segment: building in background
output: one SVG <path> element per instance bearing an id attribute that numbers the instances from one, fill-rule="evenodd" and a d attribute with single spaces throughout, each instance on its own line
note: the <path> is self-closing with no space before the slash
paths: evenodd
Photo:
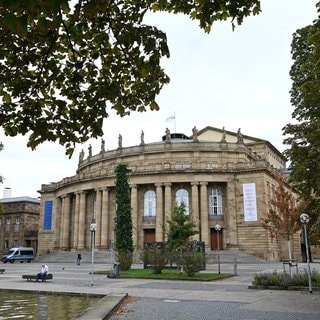
<path id="1" fill-rule="evenodd" d="M 0 199 L 1 212 L 0 217 L 0 247 L 1 253 L 5 253 L 11 248 L 20 246 L 29 247 L 33 247 L 36 253 L 38 246 L 38 232 L 40 209 L 40 200 L 28 197 L 13 197 L 7 198 Z"/>
<path id="2" fill-rule="evenodd" d="M 80 154 L 78 167 L 75 175 L 41 187 L 41 198 L 39 238 L 39 253 L 43 255 L 48 249 L 53 250 L 75 251 L 89 249 L 91 242 L 90 225 L 94 220 L 97 224 L 97 230 L 95 234 L 95 248 L 104 250 L 110 248 L 114 241 L 114 218 L 116 210 L 115 199 L 115 167 L 120 163 L 126 163 L 130 169 L 131 202 L 133 225 L 133 238 L 136 250 L 141 250 L 145 241 L 165 241 L 167 222 L 176 203 L 184 202 L 191 219 L 196 222 L 200 232 L 194 239 L 204 241 L 207 250 L 214 250 L 218 247 L 223 250 L 241 250 L 266 260 L 278 260 L 287 256 L 287 250 L 282 243 L 270 238 L 258 221 L 268 209 L 267 204 L 276 185 L 276 177 L 286 170 L 286 158 L 270 142 L 241 134 L 240 128 L 237 133 L 212 127 L 207 127 L 199 131 L 194 126 L 191 136 L 178 133 L 172 133 L 167 129 L 161 140 L 153 143 L 145 143 L 142 130 L 139 145 L 122 147 L 122 136 L 119 134 L 118 149 L 105 151 L 103 139 L 101 143 L 101 149 L 93 156 L 91 145 L 86 156 L 83 150 Z M 293 256 L 301 258 L 299 235 L 295 235 L 293 243 Z M 216 224 L 221 225 L 221 231 L 216 231 Z"/>

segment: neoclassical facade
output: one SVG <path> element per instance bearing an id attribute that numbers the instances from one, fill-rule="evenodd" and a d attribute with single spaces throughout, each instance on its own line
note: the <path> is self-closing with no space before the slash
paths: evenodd
<path id="1" fill-rule="evenodd" d="M 90 145 L 87 156 L 81 151 L 76 175 L 48 185 L 42 185 L 41 190 L 39 245 L 39 254 L 52 250 L 88 250 L 91 245 L 90 225 L 94 220 L 98 226 L 95 235 L 95 248 L 103 250 L 110 248 L 116 240 L 114 235 L 115 197 L 115 167 L 120 163 L 126 163 L 130 169 L 130 179 L 133 232 L 133 241 L 137 250 L 142 249 L 145 241 L 164 241 L 166 235 L 165 228 L 174 206 L 183 201 L 187 207 L 187 213 L 199 228 L 199 233 L 193 239 L 204 241 L 208 250 L 215 250 L 218 246 L 222 250 L 238 249 L 267 260 L 278 260 L 286 256 L 286 250 L 280 242 L 270 238 L 258 221 L 267 210 L 267 204 L 276 185 L 275 177 L 284 173 L 286 158 L 268 141 L 244 135 L 239 131 L 233 132 L 211 127 L 207 127 L 199 131 L 194 127 L 191 136 L 176 133 L 172 134 L 168 129 L 160 141 L 152 143 L 145 143 L 142 131 L 139 145 L 123 148 L 121 135 L 119 135 L 118 149 L 105 151 L 103 139 L 98 154 L 93 154 Z M 293 248 L 294 256 L 301 258 L 299 235 L 294 238 Z M 221 231 L 216 231 L 216 224 L 221 225 Z"/>

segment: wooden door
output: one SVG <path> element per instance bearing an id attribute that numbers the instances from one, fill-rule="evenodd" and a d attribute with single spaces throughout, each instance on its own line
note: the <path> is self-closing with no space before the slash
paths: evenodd
<path id="1" fill-rule="evenodd" d="M 211 239 L 211 250 L 218 250 L 218 240 L 219 242 L 219 250 L 223 250 L 223 229 L 222 229 L 218 232 L 214 229 L 216 228 L 212 228 L 210 229 Z"/>
<path id="2" fill-rule="evenodd" d="M 144 229 L 144 242 L 155 242 L 155 229 Z"/>

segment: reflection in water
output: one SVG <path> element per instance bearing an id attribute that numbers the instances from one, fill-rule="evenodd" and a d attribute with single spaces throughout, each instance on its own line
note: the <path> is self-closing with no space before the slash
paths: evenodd
<path id="1" fill-rule="evenodd" d="M 0 292 L 0 320 L 9 319 L 23 319 L 46 320 L 50 319 L 55 320 L 59 319 L 68 320 L 74 319 L 80 313 L 99 300 L 97 297 L 77 296 L 57 295 L 50 295 L 33 293 L 16 291 L 7 291 L 5 292 Z"/>
<path id="2" fill-rule="evenodd" d="M 45 320 L 48 319 L 48 304 L 47 295 L 38 295 L 38 306 L 37 319 L 41 320 Z"/>

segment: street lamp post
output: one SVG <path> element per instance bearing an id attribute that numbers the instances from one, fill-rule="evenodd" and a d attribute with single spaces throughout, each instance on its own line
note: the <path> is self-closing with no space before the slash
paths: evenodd
<path id="1" fill-rule="evenodd" d="M 90 226 L 91 236 L 91 240 L 92 256 L 92 262 L 91 279 L 91 286 L 93 286 L 94 269 L 94 250 L 95 234 L 97 226 L 95 222 L 92 222 Z"/>
<path id="2" fill-rule="evenodd" d="M 305 244 L 306 249 L 306 253 L 308 268 L 308 276 L 309 288 L 309 292 L 312 293 L 311 275 L 310 266 L 309 250 L 308 245 L 308 241 L 307 230 L 306 226 L 310 220 L 309 215 L 305 213 L 302 213 L 300 216 L 300 221 L 302 222 L 304 226 Z"/>
<path id="3" fill-rule="evenodd" d="M 219 233 L 221 229 L 221 226 L 218 224 L 216 224 L 215 227 L 215 229 L 217 233 L 217 244 L 218 260 L 218 272 L 220 275 L 220 252 L 219 237 Z"/>

